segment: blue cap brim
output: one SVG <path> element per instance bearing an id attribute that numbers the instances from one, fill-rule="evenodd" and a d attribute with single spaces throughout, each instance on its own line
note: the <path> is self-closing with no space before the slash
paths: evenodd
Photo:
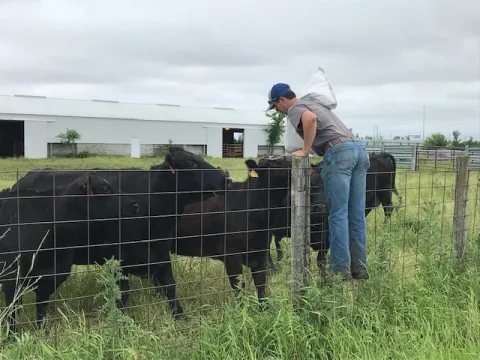
<path id="1" fill-rule="evenodd" d="M 268 108 L 267 107 L 266 111 L 272 110 L 275 106 L 275 102 L 272 102 L 272 104 L 270 104 Z"/>

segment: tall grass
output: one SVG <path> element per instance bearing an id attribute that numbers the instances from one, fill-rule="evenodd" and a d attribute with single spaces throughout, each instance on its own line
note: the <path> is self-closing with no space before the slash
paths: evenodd
<path id="1" fill-rule="evenodd" d="M 237 301 L 232 294 L 221 263 L 213 260 L 172 256 L 179 294 L 187 316 L 176 322 L 170 318 L 165 299 L 156 296 L 151 282 L 131 277 L 131 306 L 124 314 L 114 306 L 119 294 L 115 280 L 119 275 L 117 261 L 110 261 L 105 266 L 74 267 L 74 272 L 52 297 L 60 300 L 49 306 L 47 330 L 38 332 L 31 324 L 24 324 L 22 333 L 10 339 L 0 350 L 0 359 L 351 359 L 478 359 L 480 355 L 480 295 L 478 201 L 478 173 L 472 173 L 470 201 L 470 242 L 464 266 L 460 267 L 449 261 L 453 211 L 454 177 L 452 173 L 426 173 L 398 172 L 397 183 L 405 202 L 395 213 L 391 222 L 384 225 L 382 211 L 378 209 L 368 217 L 368 265 L 371 278 L 364 282 L 343 283 L 331 278 L 327 284 L 321 284 L 316 276 L 294 309 L 289 298 L 289 239 L 282 240 L 286 256 L 268 280 L 268 308 L 261 313 L 258 309 L 255 293 L 249 271 L 244 271 L 248 289 Z M 51 160 L 20 165 L 12 161 L 0 165 L 0 169 L 55 167 L 59 168 L 139 166 L 144 167 L 158 163 L 159 159 L 122 160 L 95 158 L 76 160 Z M 243 179 L 247 174 L 242 160 L 208 159 L 213 165 L 228 168 L 235 179 Z M 34 296 L 30 293 L 24 297 L 21 319 L 25 322 L 35 319 Z M 0 181 L 10 187 L 12 179 L 3 177 Z M 314 264 L 311 272 L 318 274 Z"/>

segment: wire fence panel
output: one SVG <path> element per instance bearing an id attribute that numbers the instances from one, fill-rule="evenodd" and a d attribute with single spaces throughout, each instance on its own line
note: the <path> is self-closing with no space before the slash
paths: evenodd
<path id="1" fill-rule="evenodd" d="M 469 165 L 471 169 L 480 169 L 480 148 L 467 146 L 459 148 L 451 148 L 427 146 L 422 146 L 418 145 L 417 147 L 416 158 L 417 166 L 416 170 L 427 170 L 431 169 L 435 170 L 450 169 L 455 170 L 455 161 L 458 156 L 467 155 L 469 156 Z"/>
<path id="2" fill-rule="evenodd" d="M 2 328 L 17 331 L 33 330 L 44 325 L 48 331 L 45 336 L 61 336 L 64 323 L 88 328 L 97 326 L 101 318 L 119 309 L 138 324 L 172 339 L 172 325 L 181 340 L 168 340 L 177 346 L 195 347 L 196 338 L 191 336 L 203 322 L 222 321 L 216 316 L 220 309 L 252 304 L 260 311 L 268 310 L 272 300 L 306 295 L 310 286 L 330 292 L 329 208 L 325 198 L 321 173 L 322 163 L 311 164 L 309 158 L 297 159 L 281 156 L 242 160 L 243 166 L 217 168 L 198 156 L 183 150 L 168 150 L 163 163 L 150 168 L 58 170 L 52 169 L 6 172 L 0 175 L 11 187 L 0 192 L 0 279 L 4 296 L 0 317 Z M 396 157 L 384 151 L 371 154 L 366 187 L 367 267 L 373 285 L 376 278 L 390 276 L 403 285 L 416 278 L 420 270 L 451 259 L 468 257 L 480 241 L 479 208 L 479 190 L 480 170 L 470 167 L 471 159 L 456 153 L 453 166 L 442 168 L 439 159 L 426 152 L 418 156 L 419 170 L 397 167 Z M 302 280 L 304 287 L 291 286 L 293 280 Z M 120 273 L 116 273 L 116 262 L 107 261 L 113 258 L 119 262 Z M 388 296 L 389 288 L 378 288 Z M 21 311 L 14 311 L 21 303 Z"/>
<path id="3" fill-rule="evenodd" d="M 374 153 L 386 152 L 391 154 L 395 157 L 398 168 L 404 169 L 421 170 L 454 170 L 456 157 L 460 155 L 469 155 L 470 159 L 470 169 L 480 169 L 480 148 L 468 145 L 460 147 L 425 146 L 420 144 L 408 142 L 390 142 L 386 141 L 382 142 L 368 141 L 366 143 L 367 152 Z"/>

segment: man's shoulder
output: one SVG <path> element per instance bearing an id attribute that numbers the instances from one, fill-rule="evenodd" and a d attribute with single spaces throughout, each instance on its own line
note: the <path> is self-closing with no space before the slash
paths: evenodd
<path id="1" fill-rule="evenodd" d="M 305 99 L 299 99 L 293 103 L 288 110 L 287 113 L 288 116 L 297 116 L 301 115 L 304 111 L 310 110 L 311 112 L 311 107 L 309 106 L 309 102 L 304 100 Z"/>
<path id="2" fill-rule="evenodd" d="M 317 101 L 308 98 L 306 99 L 299 99 L 289 108 L 288 115 L 297 116 L 302 115 L 306 111 L 310 111 L 318 117 L 329 117 L 331 111 L 327 108 Z"/>
<path id="3" fill-rule="evenodd" d="M 296 101 L 289 107 L 289 108 L 287 112 L 287 117 L 290 123 L 295 127 L 297 127 L 301 120 L 302 116 L 305 111 L 310 110 L 306 104 L 300 99 Z"/>
<path id="4" fill-rule="evenodd" d="M 302 98 L 297 100 L 290 106 L 289 110 L 294 110 L 300 108 L 304 109 L 308 109 L 308 105 L 312 102 Z"/>

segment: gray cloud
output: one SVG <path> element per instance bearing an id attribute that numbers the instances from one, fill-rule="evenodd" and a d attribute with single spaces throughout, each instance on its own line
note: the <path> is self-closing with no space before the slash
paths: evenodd
<path id="1" fill-rule="evenodd" d="M 427 107 L 427 134 L 436 131 L 449 133 L 456 127 L 464 134 L 479 137 L 480 79 L 480 5 L 473 1 L 419 0 L 393 3 L 379 0 L 328 2 L 265 0 L 258 2 L 247 0 L 233 4 L 217 0 L 204 2 L 110 1 L 20 0 L 15 2 L 2 2 L 0 6 L 0 92 L 4 94 L 26 93 L 59 97 L 113 99 L 123 101 L 265 109 L 267 91 L 274 82 L 286 81 L 299 92 L 318 65 L 327 71 L 339 101 L 338 114 L 362 135 L 371 134 L 377 124 L 383 136 L 421 132 L 422 108 Z"/>

